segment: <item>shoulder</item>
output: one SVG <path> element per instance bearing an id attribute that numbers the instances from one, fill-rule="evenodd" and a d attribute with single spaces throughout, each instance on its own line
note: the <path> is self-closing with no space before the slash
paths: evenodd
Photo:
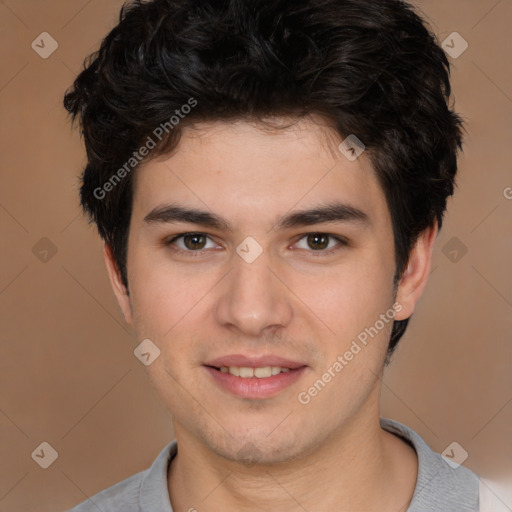
<path id="1" fill-rule="evenodd" d="M 418 456 L 418 475 L 415 490 L 409 507 L 408 512 L 436 512 L 440 510 L 447 512 L 477 512 L 479 508 L 479 479 L 472 471 L 456 463 L 457 455 L 452 449 L 449 454 L 454 456 L 453 460 L 444 457 L 440 454 L 433 451 L 415 431 L 404 425 L 389 419 L 381 418 L 381 427 L 403 438 L 413 446 Z"/>
<path id="2" fill-rule="evenodd" d="M 143 477 L 149 470 L 145 470 L 130 477 L 100 492 L 73 508 L 68 512 L 96 512 L 100 510 L 103 512 L 116 512 L 122 510 L 125 512 L 139 512 L 139 490 Z"/>
<path id="3" fill-rule="evenodd" d="M 160 510 L 172 511 L 168 495 L 167 482 L 167 470 L 169 462 L 177 451 L 177 445 L 175 440 L 164 448 L 149 468 L 129 477 L 98 493 L 68 511 L 69 512 L 111 512 L 139 512 L 143 505 L 149 505 L 148 510 L 152 510 L 157 501 Z"/>

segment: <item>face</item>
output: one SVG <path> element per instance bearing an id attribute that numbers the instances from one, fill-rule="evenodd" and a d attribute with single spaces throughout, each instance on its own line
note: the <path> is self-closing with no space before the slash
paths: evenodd
<path id="1" fill-rule="evenodd" d="M 107 252 L 107 261 L 118 299 L 128 322 L 134 325 L 139 341 L 148 338 L 160 349 L 160 356 L 146 368 L 154 385 L 173 417 L 176 434 L 228 459 L 242 461 L 252 457 L 268 463 L 285 461 L 312 451 L 359 416 L 378 410 L 380 377 L 394 317 L 399 320 L 411 314 L 427 264 L 431 237 L 419 252 L 420 270 L 408 269 L 398 291 L 393 286 L 395 267 L 392 223 L 385 199 L 366 153 L 351 162 L 337 148 L 341 140 L 331 128 L 305 118 L 289 126 L 274 130 L 247 122 L 202 124 L 185 130 L 177 148 L 171 155 L 149 162 L 137 170 L 132 216 L 129 234 L 127 268 L 130 297 L 123 290 Z"/>

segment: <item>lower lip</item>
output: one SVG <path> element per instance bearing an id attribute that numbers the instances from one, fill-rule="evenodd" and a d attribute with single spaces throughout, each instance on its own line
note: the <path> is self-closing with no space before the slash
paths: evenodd
<path id="1" fill-rule="evenodd" d="M 281 391 L 295 382 L 300 378 L 306 369 L 306 366 L 300 368 L 281 373 L 270 377 L 262 378 L 253 377 L 251 378 L 243 378 L 219 371 L 214 368 L 205 366 L 206 369 L 218 385 L 225 390 L 233 394 L 244 398 L 253 399 L 261 399 L 273 397 Z"/>

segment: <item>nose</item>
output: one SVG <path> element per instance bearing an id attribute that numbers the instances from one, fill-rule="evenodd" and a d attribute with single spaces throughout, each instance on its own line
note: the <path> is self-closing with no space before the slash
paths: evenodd
<path id="1" fill-rule="evenodd" d="M 293 310 L 291 301 L 291 294 L 284 284 L 276 276 L 278 268 L 272 268 L 270 259 L 264 251 L 254 262 L 248 263 L 238 256 L 234 256 L 233 268 L 221 282 L 220 295 L 217 303 L 216 312 L 217 321 L 223 326 L 246 336 L 258 337 L 278 331 L 289 324 L 293 316 Z"/>

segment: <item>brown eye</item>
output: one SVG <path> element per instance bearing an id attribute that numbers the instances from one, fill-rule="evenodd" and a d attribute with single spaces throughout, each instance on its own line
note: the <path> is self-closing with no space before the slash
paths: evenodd
<path id="1" fill-rule="evenodd" d="M 341 237 L 326 233 L 311 233 L 303 235 L 296 243 L 296 247 L 310 252 L 311 253 L 318 253 L 314 255 L 329 254 L 348 245 L 348 241 L 342 237 Z"/>
<path id="2" fill-rule="evenodd" d="M 329 235 L 318 233 L 308 235 L 307 240 L 308 245 L 311 249 L 316 250 L 321 250 L 325 249 L 329 246 L 329 242 L 331 237 Z"/>
<path id="3" fill-rule="evenodd" d="M 190 250 L 200 250 L 204 248 L 206 244 L 207 238 L 204 234 L 189 234 L 183 236 L 183 241 L 186 248 Z"/>
<path id="4" fill-rule="evenodd" d="M 191 253 L 194 252 L 198 253 L 204 250 L 216 248 L 216 245 L 207 234 L 201 233 L 191 233 L 185 233 L 178 235 L 166 242 L 166 245 L 175 247 L 179 251 Z"/>

